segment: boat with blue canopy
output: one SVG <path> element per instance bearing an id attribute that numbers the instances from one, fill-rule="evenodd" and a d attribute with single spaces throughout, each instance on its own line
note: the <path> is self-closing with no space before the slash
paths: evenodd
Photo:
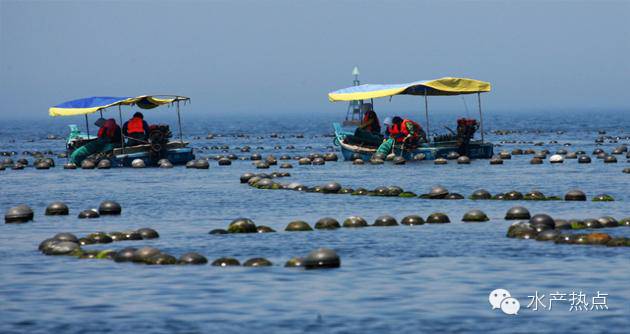
<path id="1" fill-rule="evenodd" d="M 348 102 L 362 112 L 367 109 L 360 107 L 365 106 L 372 107 L 374 99 L 404 95 L 424 96 L 426 133 L 430 135 L 428 103 L 428 96 L 451 96 L 469 94 L 476 94 L 479 108 L 479 120 L 460 118 L 457 123 L 457 131 L 449 130 L 451 134 L 446 134 L 427 137 L 427 142 L 421 143 L 414 147 L 405 148 L 404 145 L 394 145 L 393 153 L 410 160 L 419 154 L 424 155 L 424 159 L 429 160 L 440 158 L 445 158 L 452 152 L 456 152 L 474 159 L 490 159 L 493 154 L 493 144 L 484 140 L 483 121 L 481 107 L 481 93 L 491 92 L 491 84 L 487 82 L 465 78 L 444 77 L 439 79 L 418 81 L 400 84 L 358 84 L 358 80 L 355 76 L 355 86 L 337 90 L 327 94 L 330 102 Z M 343 126 L 339 123 L 333 123 L 335 134 L 334 144 L 339 146 L 345 160 L 352 160 L 360 157 L 364 160 L 369 160 L 376 151 L 378 146 L 356 140 L 354 129 Z M 479 129 L 480 139 L 474 140 L 474 134 Z"/>
<path id="2" fill-rule="evenodd" d="M 178 139 L 173 140 L 169 125 L 165 124 L 153 124 L 149 126 L 147 140 L 140 141 L 136 139 L 141 144 L 130 146 L 125 144 L 126 137 L 121 128 L 120 143 L 114 143 L 113 149 L 93 154 L 88 157 L 96 161 L 106 158 L 110 160 L 112 165 L 116 167 L 131 166 L 131 162 L 136 159 L 142 159 L 147 166 L 155 166 L 160 159 L 167 159 L 174 165 L 182 165 L 195 158 L 192 148 L 183 139 L 181 123 L 180 104 L 185 105 L 190 102 L 190 98 L 177 95 L 143 95 L 134 97 L 89 97 L 68 101 L 49 108 L 49 115 L 53 117 L 64 116 L 77 116 L 84 115 L 86 131 L 82 132 L 76 124 L 69 125 L 70 133 L 66 142 L 66 146 L 68 157 L 75 150 L 97 139 L 97 135 L 91 135 L 88 115 L 98 112 L 103 119 L 103 113 L 113 108 L 118 109 L 120 127 L 123 123 L 122 112 L 122 106 L 134 107 L 145 110 L 152 109 L 162 106 L 174 107 L 177 113 L 178 127 Z"/>

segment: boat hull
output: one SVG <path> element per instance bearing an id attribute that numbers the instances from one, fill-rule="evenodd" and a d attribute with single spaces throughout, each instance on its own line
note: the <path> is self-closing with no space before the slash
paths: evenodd
<path id="1" fill-rule="evenodd" d="M 407 160 L 412 160 L 415 155 L 420 154 L 424 154 L 426 160 L 434 160 L 438 158 L 446 158 L 449 153 L 454 152 L 458 152 L 459 146 L 453 141 L 442 142 L 427 144 L 410 151 L 397 149 L 393 150 L 396 155 L 401 155 Z M 335 133 L 335 144 L 339 146 L 344 160 L 350 161 L 354 155 L 359 154 L 362 160 L 368 161 L 377 149 L 369 148 L 344 143 L 344 140 L 347 135 L 352 135 L 353 133 L 349 131 L 343 130 L 339 123 L 334 123 Z M 490 159 L 493 155 L 493 144 L 488 142 L 471 141 L 468 148 L 468 156 L 472 159 Z"/>
<path id="2" fill-rule="evenodd" d="M 112 166 L 125 167 L 131 167 L 132 160 L 138 159 L 142 159 L 145 163 L 146 166 L 157 166 L 157 161 L 152 156 L 150 152 L 134 152 L 136 153 L 114 155 L 111 159 Z M 168 159 L 173 165 L 185 165 L 188 161 L 196 159 L 192 148 L 184 147 L 186 148 L 179 148 L 166 150 L 162 155 L 162 158 Z"/>

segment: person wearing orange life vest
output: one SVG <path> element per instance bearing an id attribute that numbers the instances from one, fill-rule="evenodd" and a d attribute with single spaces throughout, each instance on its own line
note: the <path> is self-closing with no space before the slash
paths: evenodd
<path id="1" fill-rule="evenodd" d="M 143 114 L 140 112 L 136 112 L 130 120 L 124 123 L 123 128 L 123 133 L 126 138 L 127 136 L 127 146 L 134 146 L 146 144 L 147 142 L 149 127 L 147 123 L 143 118 Z"/>
<path id="2" fill-rule="evenodd" d="M 415 122 L 408 119 L 403 119 L 399 117 L 394 117 L 392 125 L 388 127 L 387 132 L 389 138 L 383 141 L 383 143 L 378 147 L 377 152 L 387 155 L 392 151 L 395 143 L 402 144 L 408 148 L 416 147 L 421 139 L 425 141 L 427 140 L 426 135 L 418 123 Z"/>

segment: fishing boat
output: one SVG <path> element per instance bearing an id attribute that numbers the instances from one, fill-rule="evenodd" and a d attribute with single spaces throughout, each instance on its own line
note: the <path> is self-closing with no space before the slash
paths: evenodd
<path id="1" fill-rule="evenodd" d="M 160 159 L 167 159 L 174 165 L 182 165 L 195 158 L 192 147 L 188 147 L 189 143 L 184 141 L 181 124 L 180 104 L 184 105 L 190 102 L 190 98 L 176 95 L 143 95 L 135 97 L 88 97 L 65 102 L 49 108 L 49 115 L 53 117 L 62 116 L 75 116 L 84 115 L 86 129 L 84 134 L 75 123 L 70 125 L 70 133 L 66 142 L 66 150 L 69 157 L 74 150 L 96 139 L 97 136 L 90 134 L 88 115 L 98 112 L 103 119 L 103 112 L 113 108 L 117 108 L 121 130 L 121 142 L 110 151 L 98 152 L 89 157 L 96 161 L 105 158 L 110 159 L 112 167 L 131 166 L 132 161 L 136 159 L 142 159 L 147 166 L 155 166 Z M 178 139 L 173 140 L 169 124 L 153 124 L 149 126 L 148 137 L 141 145 L 125 146 L 126 138 L 122 132 L 123 120 L 122 113 L 122 106 L 139 108 L 145 110 L 163 106 L 175 107 L 177 112 L 178 130 Z"/>
<path id="2" fill-rule="evenodd" d="M 365 100 L 370 100 L 372 104 L 374 99 L 404 95 L 424 96 L 426 123 L 426 134 L 430 133 L 429 123 L 428 96 L 451 96 L 469 94 L 477 94 L 479 114 L 479 122 L 473 119 L 458 119 L 458 130 L 447 134 L 426 137 L 428 142 L 421 143 L 414 147 L 406 147 L 398 144 L 394 146 L 392 153 L 402 156 L 409 161 L 421 153 L 426 160 L 434 160 L 438 158 L 445 158 L 453 151 L 473 159 L 490 159 L 493 155 L 493 144 L 484 140 L 483 121 L 481 105 L 481 94 L 491 90 L 491 83 L 465 78 L 444 77 L 439 79 L 419 81 L 401 84 L 361 84 L 331 92 L 327 95 L 331 102 L 348 102 L 355 104 L 363 105 Z M 358 158 L 369 160 L 376 151 L 378 147 L 354 140 L 355 129 L 343 125 L 339 123 L 333 123 L 335 134 L 334 142 L 340 149 L 345 160 L 352 160 Z M 474 134 L 479 129 L 480 139 L 475 139 Z"/>

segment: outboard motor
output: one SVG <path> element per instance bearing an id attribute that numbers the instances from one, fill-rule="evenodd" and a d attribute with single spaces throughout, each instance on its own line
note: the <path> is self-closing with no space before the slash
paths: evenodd
<path id="1" fill-rule="evenodd" d="M 149 130 L 148 141 L 150 145 L 151 160 L 156 161 L 160 159 L 165 157 L 166 150 L 167 146 L 169 140 L 172 136 L 169 125 L 163 124 L 155 124 L 149 126 Z"/>
<path id="2" fill-rule="evenodd" d="M 460 155 L 464 155 L 468 156 L 468 148 L 470 141 L 479 127 L 478 122 L 474 119 L 461 118 L 457 120 L 457 136 L 456 138 L 458 146 L 458 152 Z"/>

